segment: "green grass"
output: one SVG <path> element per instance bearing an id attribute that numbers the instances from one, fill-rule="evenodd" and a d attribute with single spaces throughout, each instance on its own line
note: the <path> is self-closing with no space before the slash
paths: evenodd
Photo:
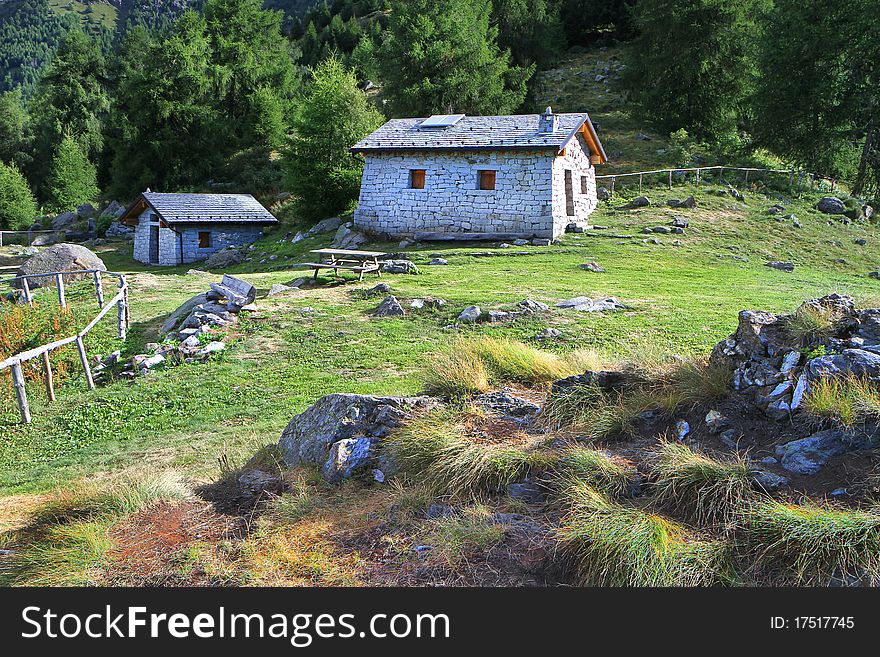
<path id="1" fill-rule="evenodd" d="M 653 474 L 656 478 L 655 499 L 660 506 L 672 509 L 681 514 L 689 521 L 702 525 L 724 525 L 733 521 L 742 510 L 743 506 L 753 497 L 751 469 L 743 459 L 736 457 L 719 460 L 693 451 L 687 446 L 679 443 L 667 442 L 661 448 L 653 468 Z"/>
<path id="2" fill-rule="evenodd" d="M 596 448 L 581 446 L 574 446 L 564 451 L 556 468 L 554 487 L 560 495 L 565 495 L 565 491 L 569 486 L 583 483 L 610 497 L 620 496 L 631 488 L 638 474 L 634 466 L 620 458 L 615 458 Z"/>
<path id="3" fill-rule="evenodd" d="M 587 586 L 709 586 L 731 582 L 732 577 L 728 545 L 720 541 L 701 538 L 675 522 L 654 513 L 609 501 L 588 484 L 572 484 L 566 491 L 569 511 L 554 534 L 575 567 L 579 584 Z"/>
<path id="4" fill-rule="evenodd" d="M 418 417 L 399 429 L 388 439 L 386 448 L 405 473 L 428 486 L 433 491 L 458 497 L 470 497 L 500 490 L 533 471 L 541 472 L 547 469 L 557 459 L 534 439 L 514 445 L 512 439 L 497 443 L 483 443 L 474 439 L 468 429 L 468 421 L 480 416 L 475 412 L 453 407 L 447 407 Z"/>
<path id="5" fill-rule="evenodd" d="M 848 510 L 815 504 L 795 505 L 768 500 L 755 505 L 743 517 L 743 546 L 747 550 L 746 557 L 759 575 L 771 573 L 778 583 L 805 585 L 827 585 L 834 579 L 860 578 L 864 576 L 875 578 L 880 574 L 880 515 L 873 510 Z"/>
<path id="6" fill-rule="evenodd" d="M 848 427 L 871 418 L 880 417 L 880 388 L 870 380 L 853 376 L 840 378 L 825 378 L 812 382 L 803 402 L 805 411 L 818 419 L 830 419 Z"/>
<path id="7" fill-rule="evenodd" d="M 0 544 L 15 548 L 13 555 L 0 564 L 0 585 L 57 586 L 76 586 L 91 585 L 100 582 L 103 569 L 111 563 L 110 551 L 113 546 L 108 530 L 118 520 L 160 500 L 182 500 L 191 496 L 191 489 L 174 472 L 165 472 L 158 475 L 136 479 L 124 479 L 100 487 L 87 485 L 63 492 L 37 509 L 24 529 L 0 535 Z"/>
<path id="8" fill-rule="evenodd" d="M 477 504 L 465 508 L 461 513 L 433 520 L 428 525 L 424 543 L 432 547 L 431 556 L 443 559 L 449 566 L 454 567 L 466 561 L 471 553 L 490 549 L 504 538 L 505 530 L 500 524 L 493 522 L 491 509 L 482 504 Z"/>

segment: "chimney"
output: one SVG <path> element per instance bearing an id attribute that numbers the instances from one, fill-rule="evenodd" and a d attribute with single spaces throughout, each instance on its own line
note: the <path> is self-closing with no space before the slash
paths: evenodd
<path id="1" fill-rule="evenodd" d="M 550 106 L 548 106 L 539 118 L 539 125 L 538 130 L 539 134 L 554 134 L 558 128 L 558 118 L 553 112 Z"/>

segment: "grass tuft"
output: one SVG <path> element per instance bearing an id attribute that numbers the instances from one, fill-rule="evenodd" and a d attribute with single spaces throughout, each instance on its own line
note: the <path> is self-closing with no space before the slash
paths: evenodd
<path id="1" fill-rule="evenodd" d="M 814 504 L 797 505 L 765 500 L 749 509 L 744 518 L 744 542 L 750 558 L 755 560 L 756 571 L 765 572 L 771 571 L 782 578 L 784 583 L 803 585 L 826 585 L 838 578 L 843 579 L 880 576 L 880 514 L 867 510 L 848 510 Z"/>
<path id="2" fill-rule="evenodd" d="M 425 538 L 425 543 L 433 547 L 432 554 L 440 557 L 451 567 L 456 567 L 466 560 L 470 554 L 487 551 L 504 539 L 505 531 L 503 526 L 493 521 L 491 510 L 482 503 L 464 509 L 461 513 L 433 520 L 429 524 L 429 533 Z"/>
<path id="3" fill-rule="evenodd" d="M 455 496 L 472 496 L 489 491 L 497 491 L 533 471 L 546 470 L 557 458 L 539 444 L 512 445 L 503 443 L 483 443 L 475 441 L 468 431 L 469 412 L 453 408 L 445 408 L 420 416 L 398 430 L 387 441 L 386 448 L 405 472 L 435 491 Z"/>
<path id="4" fill-rule="evenodd" d="M 835 332 L 834 318 L 831 309 L 806 304 L 802 304 L 790 317 L 786 326 L 786 331 L 790 337 L 804 345 L 829 337 Z"/>
<path id="5" fill-rule="evenodd" d="M 818 418 L 834 420 L 845 426 L 850 426 L 870 418 L 880 417 L 880 388 L 874 383 L 867 379 L 851 375 L 846 377 L 836 378 L 824 378 L 814 381 L 804 399 L 804 408 L 810 414 Z"/>
<path id="6" fill-rule="evenodd" d="M 732 577 L 728 546 L 720 541 L 700 539 L 681 526 L 662 516 L 609 501 L 588 484 L 573 484 L 566 492 L 569 511 L 554 534 L 575 565 L 579 584 L 590 586 L 708 586 L 730 582 Z"/>
<path id="7" fill-rule="evenodd" d="M 449 398 L 453 399 L 465 397 L 487 391 L 490 387 L 489 378 L 484 361 L 472 352 L 453 348 L 449 350 L 432 355 L 429 366 L 423 373 L 422 378 L 424 391 L 429 395 Z"/>
<path id="8" fill-rule="evenodd" d="M 675 509 L 691 521 L 701 524 L 718 524 L 731 522 L 742 509 L 745 502 L 753 496 L 751 471 L 746 462 L 738 457 L 731 457 L 724 461 L 713 459 L 703 454 L 696 453 L 687 446 L 679 443 L 667 442 L 662 446 L 654 465 L 654 472 L 657 478 L 656 487 L 656 500 L 660 505 Z"/>
<path id="9" fill-rule="evenodd" d="M 557 490 L 563 491 L 570 486 L 580 483 L 586 484 L 606 495 L 613 497 L 619 496 L 631 489 L 637 476 L 636 467 L 623 459 L 613 457 L 598 449 L 582 446 L 574 446 L 564 452 L 556 468 L 555 483 Z"/>

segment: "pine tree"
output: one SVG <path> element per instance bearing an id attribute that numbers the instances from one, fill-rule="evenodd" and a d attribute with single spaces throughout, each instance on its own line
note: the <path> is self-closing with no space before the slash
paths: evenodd
<path id="1" fill-rule="evenodd" d="M 623 81 L 637 114 L 667 134 L 682 128 L 696 138 L 714 140 L 725 138 L 748 126 L 751 95 L 757 78 L 756 45 L 761 16 L 767 11 L 770 0 L 743 0 L 739 2 L 724 0 L 640 0 L 635 7 L 634 22 L 639 35 L 627 46 L 627 66 Z"/>
<path id="2" fill-rule="evenodd" d="M 95 200 L 99 193 L 97 185 L 95 167 L 89 160 L 78 143 L 69 135 L 65 135 L 59 144 L 52 160 L 46 185 L 48 206 L 56 212 L 69 211 L 84 203 Z"/>
<path id="3" fill-rule="evenodd" d="M 37 213 L 37 203 L 24 177 L 14 165 L 8 165 L 0 162 L 0 230 L 25 230 L 31 225 Z"/>
<path id="4" fill-rule="evenodd" d="M 560 18 L 558 4 L 552 0 L 493 0 L 493 18 L 499 29 L 498 44 L 502 50 L 509 49 L 516 65 L 527 66 L 534 63 L 541 67 L 546 67 L 554 61 L 565 48 L 565 36 Z"/>
<path id="5" fill-rule="evenodd" d="M 347 69 L 338 57 L 332 55 L 313 70 L 313 80 L 297 113 L 294 123 L 294 136 L 283 161 L 288 189 L 296 196 L 298 208 L 303 217 L 315 221 L 347 210 L 357 199 L 363 165 L 349 153 L 349 148 L 381 124 L 383 118 L 369 103 L 364 93 L 359 89 L 353 72 Z"/>
<path id="6" fill-rule="evenodd" d="M 480 115 L 511 113 L 523 103 L 526 95 L 526 83 L 535 71 L 534 66 L 524 68 L 512 66 L 510 52 L 501 50 L 497 45 L 498 29 L 490 23 L 492 8 L 490 0 L 463 0 L 453 3 L 445 3 L 434 0 L 398 0 L 392 3 L 393 10 L 388 35 L 379 53 L 385 94 L 396 116 L 422 116 L 432 114 L 461 112 Z"/>

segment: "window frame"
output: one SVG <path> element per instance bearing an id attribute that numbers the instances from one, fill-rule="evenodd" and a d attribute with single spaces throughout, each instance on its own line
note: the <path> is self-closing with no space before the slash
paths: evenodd
<path id="1" fill-rule="evenodd" d="M 409 189 L 414 190 L 424 190 L 426 187 L 427 169 L 409 169 Z M 416 184 L 418 180 L 421 184 Z"/>
<path id="2" fill-rule="evenodd" d="M 497 188 L 497 177 L 498 169 L 477 169 L 477 190 L 482 191 L 495 191 Z M 484 186 L 484 176 L 486 179 L 491 178 L 491 187 Z"/>
<path id="3" fill-rule="evenodd" d="M 208 248 L 212 248 L 212 235 L 211 231 L 197 231 L 198 244 L 198 248 L 203 249 Z"/>

